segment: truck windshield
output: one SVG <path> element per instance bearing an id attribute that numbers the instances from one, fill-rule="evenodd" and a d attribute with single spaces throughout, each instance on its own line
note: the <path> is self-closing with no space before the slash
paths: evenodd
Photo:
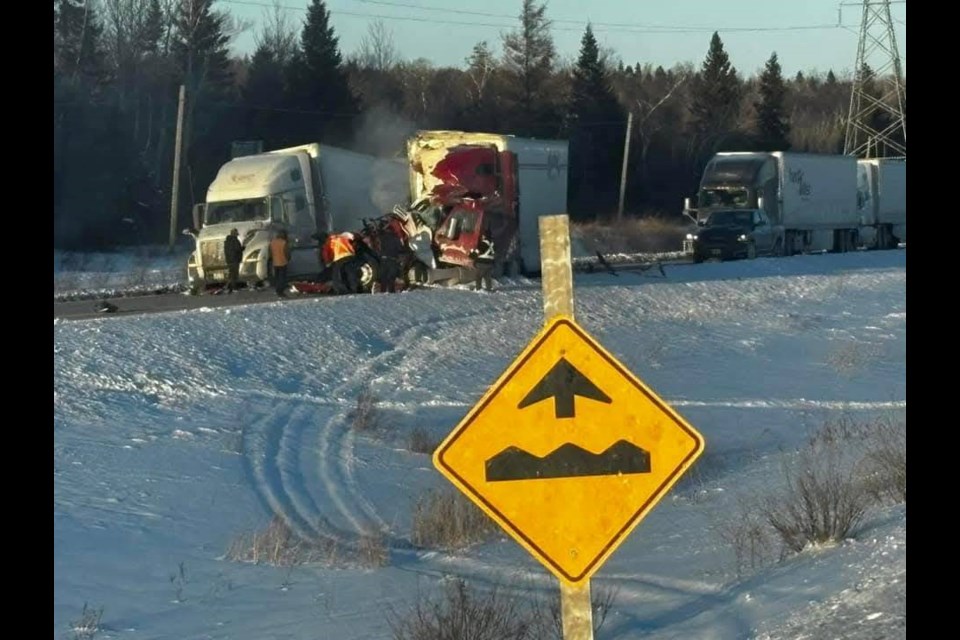
<path id="1" fill-rule="evenodd" d="M 208 203 L 206 207 L 205 223 L 209 225 L 224 223 L 255 221 L 269 219 L 269 213 L 268 202 L 266 198 L 239 200 Z"/>
<path id="2" fill-rule="evenodd" d="M 752 213 L 749 211 L 714 211 L 708 218 L 707 224 L 713 226 L 724 226 L 728 225 L 749 226 L 752 220 Z"/>
<path id="3" fill-rule="evenodd" d="M 716 206 L 739 207 L 744 207 L 748 206 L 748 192 L 746 188 L 715 188 L 701 190 L 701 207 L 707 208 Z"/>

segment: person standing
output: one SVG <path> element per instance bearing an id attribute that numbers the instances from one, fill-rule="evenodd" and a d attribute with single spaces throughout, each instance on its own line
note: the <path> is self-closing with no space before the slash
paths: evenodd
<path id="1" fill-rule="evenodd" d="M 385 229 L 380 232 L 379 245 L 380 258 L 379 269 L 380 292 L 396 293 L 396 281 L 401 276 L 400 256 L 403 246 L 401 239 L 390 229 Z"/>
<path id="2" fill-rule="evenodd" d="M 484 231 L 481 236 L 476 248 L 469 254 L 473 257 L 476 276 L 474 290 L 479 291 L 484 288 L 487 291 L 492 291 L 492 282 L 491 273 L 493 269 L 495 259 L 495 255 L 493 242 L 488 232 Z"/>
<path id="3" fill-rule="evenodd" d="M 328 235 L 324 242 L 322 253 L 324 263 L 330 267 L 332 292 L 338 295 L 350 293 L 356 293 L 357 285 L 351 268 L 356 254 L 352 234 L 348 233 Z"/>
<path id="4" fill-rule="evenodd" d="M 286 230 L 280 230 L 270 243 L 270 253 L 273 266 L 273 277 L 276 293 L 280 297 L 286 297 L 287 278 L 287 274 L 290 257 L 290 252 Z"/>
<path id="5" fill-rule="evenodd" d="M 227 267 L 228 273 L 226 289 L 226 293 L 232 293 L 237 289 L 239 276 L 239 270 L 242 257 L 243 247 L 239 239 L 238 229 L 232 228 L 224 243 L 224 256 Z"/>

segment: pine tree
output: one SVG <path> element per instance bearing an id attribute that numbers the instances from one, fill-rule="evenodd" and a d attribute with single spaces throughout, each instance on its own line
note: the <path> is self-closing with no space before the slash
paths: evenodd
<path id="1" fill-rule="evenodd" d="M 524 0 L 520 16 L 521 28 L 504 36 L 504 65 L 510 82 L 508 88 L 512 105 L 512 115 L 520 134 L 535 135 L 554 114 L 553 100 L 547 88 L 553 70 L 556 54 L 550 30 L 551 23 L 546 17 L 546 2 L 537 6 L 533 0 Z"/>
<path id="2" fill-rule="evenodd" d="M 731 64 L 718 33 L 714 32 L 707 55 L 693 84 L 693 97 L 691 108 L 693 131 L 702 148 L 706 145 L 705 151 L 711 154 L 714 147 L 723 136 L 733 131 L 739 111 L 741 97 L 740 84 L 736 70 Z"/>
<path id="3" fill-rule="evenodd" d="M 759 79 L 760 102 L 755 103 L 757 136 L 762 149 L 771 151 L 788 149 L 790 145 L 788 140 L 789 128 L 784 110 L 784 103 L 786 90 L 777 56 L 775 51 L 768 60 Z"/>
<path id="4" fill-rule="evenodd" d="M 571 149 L 570 175 L 571 187 L 571 213 L 583 216 L 595 214 L 598 209 L 609 209 L 615 204 L 618 193 L 618 168 L 622 160 L 622 142 L 626 118 L 614 93 L 591 26 L 588 24 L 582 37 L 579 57 L 573 73 L 568 115 L 568 124 Z"/>
<path id="5" fill-rule="evenodd" d="M 90 88 L 99 83 L 104 79 L 106 65 L 102 48 L 102 27 L 96 5 L 91 2 L 76 4 L 68 0 L 57 0 L 54 5 L 55 11 L 54 66 L 55 74 L 74 83 L 80 83 Z"/>
<path id="6" fill-rule="evenodd" d="M 343 132 L 350 127 L 351 118 L 358 112 L 357 100 L 350 89 L 334 28 L 330 23 L 330 13 L 323 0 L 311 0 L 300 39 L 300 45 L 290 64 L 290 85 L 292 104 L 300 109 L 319 113 L 306 114 L 299 119 L 301 135 L 309 136 L 304 140 L 312 141 L 322 136 L 327 122 L 335 122 L 337 131 Z"/>
<path id="7" fill-rule="evenodd" d="M 248 68 L 247 77 L 241 93 L 243 101 L 247 109 L 245 133 L 248 138 L 264 140 L 266 148 L 276 148 L 285 142 L 283 133 L 284 123 L 290 115 L 274 109 L 282 108 L 284 101 L 284 80 L 283 67 L 272 48 L 265 44 L 261 44 L 254 53 Z"/>
<path id="8" fill-rule="evenodd" d="M 228 49 L 229 37 L 226 32 L 228 15 L 212 10 L 213 0 L 180 0 L 174 9 L 173 24 L 176 36 L 173 40 L 173 53 L 189 95 L 195 104 L 203 93 L 221 94 L 227 91 L 232 81 Z"/>
<path id="9" fill-rule="evenodd" d="M 572 117 L 581 125 L 589 125 L 621 119 L 621 109 L 611 88 L 607 72 L 600 58 L 599 48 L 591 27 L 588 23 L 582 39 L 580 53 L 573 75 L 570 109 Z"/>

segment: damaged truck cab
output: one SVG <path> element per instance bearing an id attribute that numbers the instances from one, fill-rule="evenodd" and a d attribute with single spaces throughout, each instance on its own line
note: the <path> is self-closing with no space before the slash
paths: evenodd
<path id="1" fill-rule="evenodd" d="M 430 280 L 436 283 L 473 280 L 474 259 L 470 254 L 477 248 L 483 232 L 489 233 L 495 249 L 495 269 L 498 274 L 535 273 L 539 271 L 538 216 L 566 212 L 567 194 L 567 141 L 525 139 L 507 135 L 453 131 L 421 131 L 407 143 L 413 210 L 421 222 L 433 229 L 434 258 L 429 267 Z"/>

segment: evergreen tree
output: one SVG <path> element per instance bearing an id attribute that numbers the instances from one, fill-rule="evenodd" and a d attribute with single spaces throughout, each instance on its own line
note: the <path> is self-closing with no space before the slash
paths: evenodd
<path id="1" fill-rule="evenodd" d="M 570 112 L 578 124 L 589 126 L 622 118 L 620 106 L 611 88 L 607 72 L 600 58 L 598 45 L 592 31 L 592 27 L 588 24 L 582 38 L 579 57 L 573 72 Z"/>
<path id="2" fill-rule="evenodd" d="M 837 79 L 832 69 L 830 69 L 827 74 L 826 79 L 826 83 L 829 85 L 837 85 Z"/>
<path id="3" fill-rule="evenodd" d="M 106 64 L 101 42 L 102 32 L 100 17 L 95 4 L 91 2 L 76 4 L 68 0 L 57 0 L 54 5 L 55 11 L 54 64 L 55 75 L 74 83 L 80 83 L 91 89 L 104 79 Z"/>
<path id="4" fill-rule="evenodd" d="M 532 0 L 524 0 L 520 16 L 521 28 L 504 36 L 504 66 L 510 81 L 508 88 L 510 95 L 513 119 L 516 123 L 517 133 L 524 135 L 535 135 L 544 130 L 544 123 L 555 115 L 553 100 L 547 88 L 552 75 L 556 54 L 550 30 L 551 23 L 546 17 L 546 3 L 538 5 Z"/>
<path id="5" fill-rule="evenodd" d="M 324 135 L 325 123 L 332 122 L 336 123 L 334 130 L 345 134 L 358 110 L 357 100 L 350 89 L 334 29 L 330 22 L 330 14 L 323 0 L 311 0 L 300 39 L 300 46 L 294 55 L 290 67 L 290 86 L 292 102 L 298 109 L 320 113 L 305 114 L 299 118 L 301 135 L 307 136 L 304 140 L 319 140 Z"/>
<path id="6" fill-rule="evenodd" d="M 761 149 L 771 151 L 788 149 L 790 145 L 788 140 L 789 128 L 784 110 L 784 104 L 786 89 L 781 73 L 781 68 L 775 51 L 768 60 L 759 79 L 760 102 L 755 103 L 757 136 Z"/>
<path id="7" fill-rule="evenodd" d="M 733 131 L 739 111 L 741 97 L 740 84 L 736 70 L 731 64 L 718 33 L 714 32 L 707 55 L 702 65 L 701 70 L 694 80 L 691 110 L 693 132 L 702 150 L 708 154 L 712 153 L 714 148 L 725 135 Z"/>
<path id="8" fill-rule="evenodd" d="M 179 0 L 174 10 L 173 25 L 176 36 L 173 41 L 173 53 L 189 95 L 195 105 L 203 93 L 222 94 L 228 90 L 232 81 L 228 49 L 229 37 L 226 31 L 228 18 L 227 14 L 212 10 L 213 0 Z"/>
<path id="9" fill-rule="evenodd" d="M 265 44 L 261 44 L 254 53 L 248 68 L 246 81 L 241 92 L 242 98 L 247 110 L 247 117 L 245 125 L 245 137 L 263 140 L 267 149 L 279 147 L 287 142 L 284 133 L 285 123 L 289 118 L 289 114 L 282 112 L 285 88 L 283 67 L 272 48 Z"/>
<path id="10" fill-rule="evenodd" d="M 570 177 L 571 213 L 589 215 L 613 207 L 618 197 L 618 168 L 622 160 L 622 142 L 626 118 L 620 105 L 612 90 L 607 71 L 600 57 L 599 48 L 591 27 L 588 23 L 582 38 L 579 58 L 573 71 L 568 123 L 571 150 Z"/>

